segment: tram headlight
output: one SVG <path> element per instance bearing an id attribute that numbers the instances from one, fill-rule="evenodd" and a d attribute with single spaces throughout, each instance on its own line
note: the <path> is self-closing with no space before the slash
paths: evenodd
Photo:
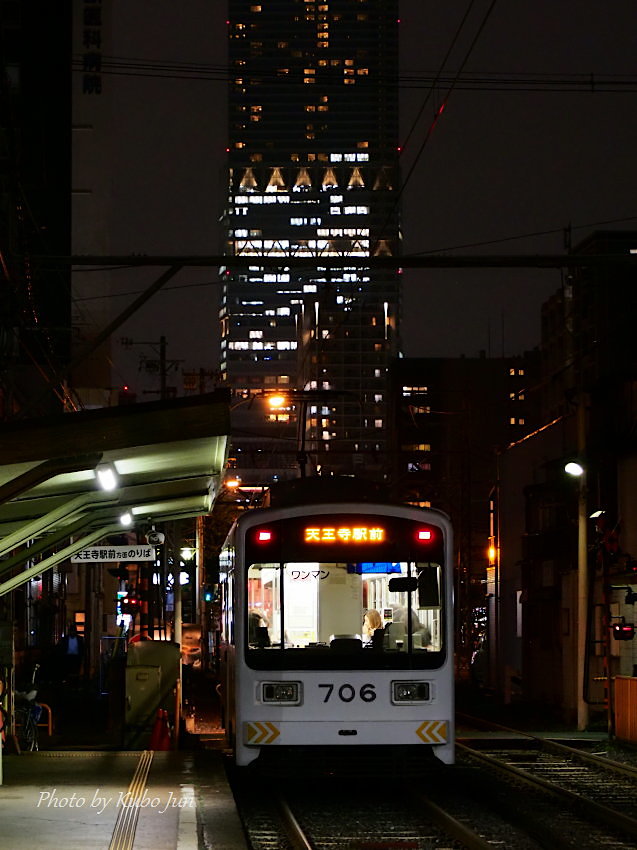
<path id="1" fill-rule="evenodd" d="M 261 685 L 261 698 L 263 703 L 282 703 L 290 705 L 299 705 L 301 702 L 302 689 L 301 682 L 263 682 Z"/>
<path id="2" fill-rule="evenodd" d="M 431 688 L 429 682 L 392 681 L 392 702 L 402 704 L 407 703 L 411 704 L 416 703 L 429 702 L 431 698 Z"/>

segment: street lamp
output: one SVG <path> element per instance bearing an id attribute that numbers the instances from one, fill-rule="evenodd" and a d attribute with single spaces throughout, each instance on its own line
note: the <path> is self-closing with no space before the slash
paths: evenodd
<path id="1" fill-rule="evenodd" d="M 307 474 L 306 470 L 308 459 L 308 454 L 306 450 L 306 435 L 308 403 L 318 403 L 328 401 L 341 400 L 346 393 L 346 391 L 325 389 L 311 389 L 307 390 L 291 389 L 284 394 L 275 393 L 268 395 L 268 403 L 271 408 L 277 409 L 291 405 L 298 406 L 297 423 L 297 458 L 299 465 L 300 478 L 305 478 Z"/>
<path id="2" fill-rule="evenodd" d="M 587 627 L 589 590 L 588 586 L 587 539 L 587 504 L 586 471 L 585 467 L 577 461 L 570 461 L 565 464 L 564 469 L 566 473 L 578 479 L 578 534 L 577 557 L 578 572 L 577 591 L 577 651 L 576 663 L 577 677 L 576 681 L 577 693 L 577 724 L 578 730 L 582 731 L 587 728 L 589 717 L 588 703 L 585 698 L 585 676 L 587 665 Z"/>

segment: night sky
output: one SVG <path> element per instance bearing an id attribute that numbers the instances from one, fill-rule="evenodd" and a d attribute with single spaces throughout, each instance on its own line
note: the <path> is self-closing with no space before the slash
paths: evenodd
<path id="1" fill-rule="evenodd" d="M 468 3 L 403 0 L 401 7 L 401 103 L 403 190 L 404 254 L 443 251 L 473 253 L 558 253 L 564 250 L 564 229 L 571 226 L 573 246 L 596 228 L 637 229 L 635 162 L 637 132 L 635 39 L 637 10 L 633 0 L 611 0 L 603 4 L 589 0 L 477 0 L 461 30 Z M 121 208 L 112 236 L 112 253 L 215 254 L 222 249 L 221 215 L 225 196 L 225 2 L 192 0 L 185 5 L 156 0 L 152 18 L 145 3 L 118 4 L 113 54 L 121 59 L 149 59 L 154 75 L 124 74 L 104 76 L 113 104 L 113 138 L 118 150 L 119 170 L 113 181 L 114 200 Z M 560 271 L 502 270 L 405 271 L 403 345 L 406 356 L 476 356 L 482 349 L 494 356 L 519 353 L 539 344 L 539 305 L 561 285 Z M 160 293 L 116 335 L 146 342 L 168 337 L 168 357 L 181 360 L 180 367 L 214 369 L 216 362 L 216 270 L 205 269 L 182 273 L 167 291 Z M 138 354 L 153 352 L 139 345 L 127 352 L 117 343 L 113 344 L 119 379 L 136 383 Z M 120 292 L 135 293 L 159 273 L 150 269 L 121 273 Z M 176 62 L 207 67 L 199 73 L 167 72 L 168 76 L 156 76 L 157 67 Z M 132 296 L 111 298 L 113 314 L 124 308 Z M 439 106 L 446 101 L 444 112 L 426 137 Z M 444 68 L 442 62 L 458 34 Z"/>

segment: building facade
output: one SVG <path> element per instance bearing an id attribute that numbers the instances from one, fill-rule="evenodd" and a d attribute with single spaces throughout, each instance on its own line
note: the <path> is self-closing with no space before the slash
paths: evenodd
<path id="1" fill-rule="evenodd" d="M 395 267 L 380 268 L 372 258 L 396 256 L 399 250 L 398 199 L 398 3 L 393 0 L 275 0 L 261 4 L 247 0 L 234 0 L 229 5 L 229 58 L 230 64 L 227 241 L 221 307 L 221 369 L 224 381 L 234 390 L 238 414 L 253 425 L 238 428 L 234 446 L 238 469 L 251 470 L 255 478 L 299 474 L 297 452 L 305 452 L 309 471 L 365 472 L 382 478 L 385 469 L 388 365 L 398 349 L 399 275 Z M 292 391 L 283 407 L 273 414 L 259 402 L 272 390 Z"/>
<path id="2" fill-rule="evenodd" d="M 614 677 L 633 676 L 637 668 L 637 641 L 615 639 L 613 625 L 635 622 L 634 593 L 637 582 L 637 502 L 635 495 L 637 463 L 635 387 L 637 364 L 631 332 L 636 306 L 634 267 L 624 262 L 637 246 L 636 232 L 602 231 L 594 233 L 572 250 L 578 256 L 608 257 L 605 263 L 580 264 L 570 269 L 561 288 L 542 307 L 542 427 L 513 445 L 501 458 L 499 482 L 498 579 L 494 587 L 496 609 L 491 648 L 493 667 L 501 679 L 493 682 L 507 694 L 510 671 L 517 671 L 525 699 L 549 708 L 582 727 L 607 715 L 609 729 L 613 729 Z M 581 463 L 584 475 L 575 479 L 564 473 L 567 460 Z"/>
<path id="3" fill-rule="evenodd" d="M 486 639 L 487 619 L 492 602 L 489 594 L 496 561 L 496 499 L 499 458 L 509 445 L 536 428 L 539 422 L 539 351 L 535 350 L 519 356 L 502 358 L 477 357 L 396 359 L 392 369 L 392 395 L 394 399 L 394 414 L 391 424 L 393 451 L 393 496 L 400 501 L 443 510 L 451 517 L 454 530 L 454 556 L 456 568 L 456 647 L 459 672 L 467 672 L 472 652 Z"/>
<path id="4" fill-rule="evenodd" d="M 71 171 L 70 163 L 71 103 L 68 80 L 71 51 L 71 13 L 68 7 L 54 10 L 38 0 L 2 1 L 0 10 L 0 214 L 0 420 L 52 413 L 71 403 L 65 380 L 71 340 L 70 271 L 37 262 L 40 255 L 69 255 L 71 231 L 70 193 Z"/>

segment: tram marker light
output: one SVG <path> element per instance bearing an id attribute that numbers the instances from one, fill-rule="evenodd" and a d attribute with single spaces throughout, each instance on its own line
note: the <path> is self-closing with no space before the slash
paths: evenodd
<path id="1" fill-rule="evenodd" d="M 272 539 L 272 532 L 268 530 L 259 530 L 257 533 L 257 542 L 270 542 Z"/>
<path id="2" fill-rule="evenodd" d="M 301 682 L 263 682 L 261 690 L 263 703 L 283 703 L 297 705 L 301 703 Z"/>
<path id="3" fill-rule="evenodd" d="M 425 682 L 394 681 L 392 684 L 392 703 L 416 703 L 429 702 L 431 697 L 430 682 Z"/>
<path id="4" fill-rule="evenodd" d="M 417 534 L 417 539 L 420 541 L 430 541 L 432 538 L 432 531 L 428 529 L 420 529 Z"/>

